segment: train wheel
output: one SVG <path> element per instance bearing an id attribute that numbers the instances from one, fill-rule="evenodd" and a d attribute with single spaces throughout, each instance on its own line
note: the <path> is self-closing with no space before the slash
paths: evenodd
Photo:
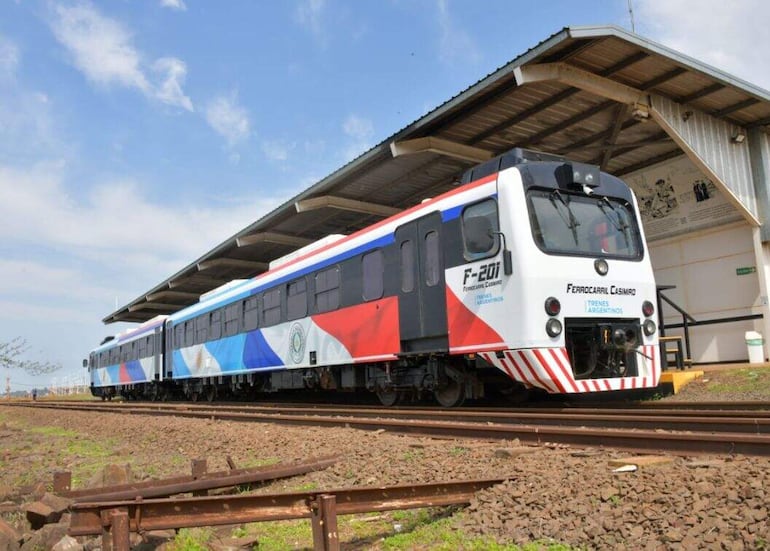
<path id="1" fill-rule="evenodd" d="M 199 394 L 198 391 L 192 391 L 190 395 L 190 400 L 193 402 L 198 402 L 199 398 Z"/>
<path id="2" fill-rule="evenodd" d="M 465 385 L 449 378 L 447 385 L 434 391 L 434 396 L 439 405 L 447 408 L 458 407 L 465 401 Z"/>
<path id="3" fill-rule="evenodd" d="M 217 390 L 215 386 L 210 386 L 206 388 L 205 393 L 205 397 L 208 402 L 211 402 L 215 401 L 217 394 Z"/>
<path id="4" fill-rule="evenodd" d="M 381 404 L 386 407 L 391 407 L 399 403 L 401 399 L 401 394 L 399 391 L 391 389 L 387 390 L 380 388 L 376 389 L 376 394 Z"/>

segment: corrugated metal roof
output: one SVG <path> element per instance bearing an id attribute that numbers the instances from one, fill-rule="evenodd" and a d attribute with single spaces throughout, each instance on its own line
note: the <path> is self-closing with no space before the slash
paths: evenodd
<path id="1" fill-rule="evenodd" d="M 267 262 L 295 250 L 299 245 L 264 241 L 238 247 L 238 239 L 265 231 L 314 240 L 333 233 L 349 233 L 378 221 L 380 216 L 333 208 L 324 208 L 297 213 L 296 201 L 328 195 L 403 209 L 449 189 L 472 162 L 428 152 L 393 158 L 389 146 L 391 142 L 430 136 L 484 149 L 496 154 L 517 146 L 565 155 L 580 161 L 603 165 L 606 171 L 620 176 L 682 154 L 680 148 L 653 122 L 639 122 L 625 105 L 556 81 L 545 81 L 517 87 L 513 69 L 526 64 L 561 62 L 616 83 L 659 95 L 740 127 L 770 126 L 770 92 L 729 75 L 699 61 L 617 27 L 576 27 L 562 29 L 525 53 L 506 64 L 258 220 L 118 310 L 104 318 L 103 322 L 144 321 L 160 313 L 171 313 L 197 301 L 197 296 L 231 279 L 252 277 L 263 271 Z"/>

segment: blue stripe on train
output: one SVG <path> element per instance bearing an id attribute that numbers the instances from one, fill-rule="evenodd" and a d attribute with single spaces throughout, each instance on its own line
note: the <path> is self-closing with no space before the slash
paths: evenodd
<path id="1" fill-rule="evenodd" d="M 284 367 L 284 362 L 271 348 L 260 331 L 256 330 L 245 334 L 240 334 L 204 344 L 206 351 L 216 360 L 222 373 L 235 373 Z M 180 350 L 173 350 L 173 378 L 189 378 L 193 376 L 191 369 L 186 363 Z"/>
<path id="2" fill-rule="evenodd" d="M 246 367 L 250 369 L 269 367 L 276 367 L 283 366 L 284 362 L 277 355 L 268 344 L 261 332 L 258 330 L 248 333 L 243 351 L 243 361 Z"/>
<path id="3" fill-rule="evenodd" d="M 132 360 L 125 363 L 127 375 L 129 376 L 129 380 L 131 383 L 138 382 L 147 382 L 147 377 L 143 369 L 139 360 Z"/>

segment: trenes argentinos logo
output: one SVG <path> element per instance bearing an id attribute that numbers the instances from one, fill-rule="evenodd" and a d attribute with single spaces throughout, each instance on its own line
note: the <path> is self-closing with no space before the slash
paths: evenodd
<path id="1" fill-rule="evenodd" d="M 303 327 L 298 323 L 294 323 L 290 329 L 289 340 L 289 351 L 292 361 L 296 364 L 301 363 L 304 358 L 305 338 Z"/>

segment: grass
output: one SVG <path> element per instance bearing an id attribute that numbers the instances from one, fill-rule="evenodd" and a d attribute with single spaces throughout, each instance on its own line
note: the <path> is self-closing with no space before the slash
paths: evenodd
<path id="1" fill-rule="evenodd" d="M 734 392 L 764 392 L 767 398 L 770 398 L 770 369 L 766 368 L 744 368 L 731 371 L 726 371 L 719 374 L 718 380 L 711 380 L 706 387 L 710 393 L 720 394 Z"/>
<path id="2" fill-rule="evenodd" d="M 252 468 L 265 467 L 275 465 L 281 462 L 281 459 L 276 457 L 260 458 L 254 458 L 245 460 L 242 465 L 240 464 L 237 466 L 240 468 Z"/>
<path id="3" fill-rule="evenodd" d="M 168 551 L 206 551 L 210 548 L 209 544 L 213 535 L 213 530 L 206 528 L 193 528 L 191 529 L 180 529 L 175 539 L 164 547 Z"/>
<path id="4" fill-rule="evenodd" d="M 57 401 L 92 401 L 97 399 L 88 392 L 85 393 L 73 394 L 51 395 L 45 396 L 38 396 L 38 401 L 54 400 Z"/>
<path id="5" fill-rule="evenodd" d="M 410 450 L 406 451 L 403 455 L 403 460 L 408 462 L 411 461 L 416 461 L 421 459 L 424 455 L 424 451 L 420 449 Z"/>
<path id="6" fill-rule="evenodd" d="M 359 515 L 349 515 L 338 517 L 338 531 L 340 540 L 347 549 L 364 549 L 375 548 L 390 551 L 405 551 L 415 549 L 442 551 L 570 551 L 576 549 L 557 542 L 537 541 L 522 546 L 506 543 L 500 543 L 489 537 L 470 537 L 457 527 L 457 518 L 451 515 L 459 510 L 455 508 L 425 508 Z M 247 524 L 233 529 L 231 536 L 235 538 L 249 536 L 255 537 L 258 543 L 254 548 L 260 551 L 282 551 L 290 549 L 308 550 L 313 548 L 312 524 L 308 519 Z M 213 536 L 212 530 L 197 529 L 193 530 L 181 530 L 175 540 L 166 548 L 172 551 L 196 551 L 208 548 Z"/>
<path id="7" fill-rule="evenodd" d="M 34 427 L 29 429 L 29 432 L 46 436 L 66 438 L 73 438 L 77 436 L 76 432 L 63 429 L 59 427 L 52 427 L 47 426 L 43 427 Z"/>
<path id="8" fill-rule="evenodd" d="M 95 441 L 81 437 L 78 432 L 55 426 L 27 426 L 24 422 L 16 422 L 11 426 L 19 431 L 14 444 L 6 444 L 5 451 L 18 459 L 23 458 L 26 468 L 13 474 L 7 474 L 9 470 L 3 469 L 3 481 L 13 486 L 24 487 L 40 482 L 40 471 L 62 470 L 62 465 L 66 464 L 66 468 L 72 472 L 72 487 L 80 487 L 97 472 L 114 461 L 114 448 L 118 445 L 118 441 L 114 439 Z M 4 417 L 2 423 L 9 423 Z"/>

